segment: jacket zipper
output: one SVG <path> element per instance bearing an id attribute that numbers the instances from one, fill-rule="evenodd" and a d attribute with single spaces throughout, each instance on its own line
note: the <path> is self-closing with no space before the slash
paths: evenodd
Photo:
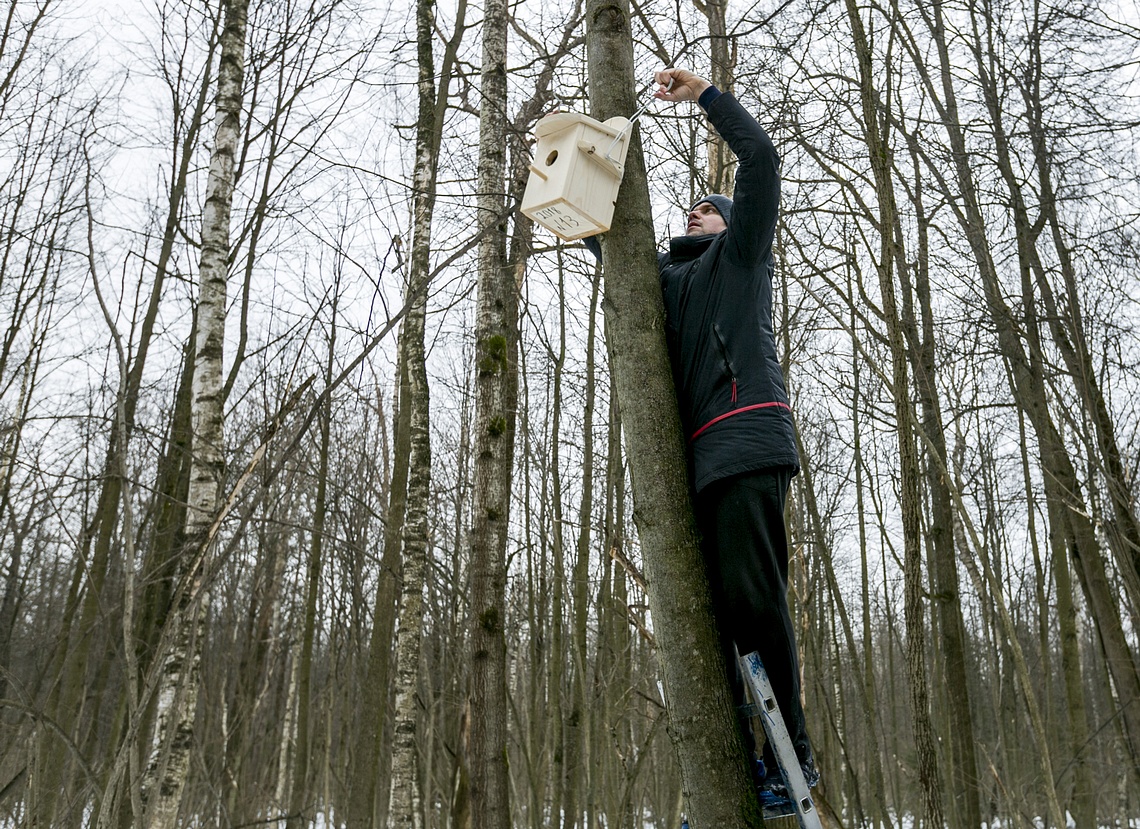
<path id="1" fill-rule="evenodd" d="M 727 370 L 731 381 L 731 401 L 734 407 L 737 405 L 737 379 L 734 368 L 731 361 L 726 343 L 719 329 L 719 324 L 713 323 L 713 331 L 722 354 L 722 359 Z"/>

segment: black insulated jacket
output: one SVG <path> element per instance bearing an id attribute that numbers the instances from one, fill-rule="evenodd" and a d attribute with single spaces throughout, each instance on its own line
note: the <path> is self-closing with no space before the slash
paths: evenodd
<path id="1" fill-rule="evenodd" d="M 798 467 L 792 414 L 776 349 L 772 312 L 773 247 L 780 195 L 779 158 L 768 134 L 731 94 L 722 93 L 708 105 L 708 118 L 739 159 L 730 222 L 727 231 L 711 236 L 673 238 L 668 253 L 659 254 L 660 279 L 665 303 L 668 342 L 683 424 L 686 429 L 696 491 L 721 478 L 771 467 Z"/>
<path id="2" fill-rule="evenodd" d="M 785 467 L 797 473 L 799 466 L 791 409 L 776 349 L 772 311 L 773 247 L 780 195 L 779 158 L 768 134 L 730 93 L 715 93 L 707 108 L 708 118 L 739 159 L 728 229 L 716 235 L 672 238 L 669 251 L 657 255 L 666 315 L 666 333 L 682 422 L 686 431 L 692 482 L 697 492 L 716 480 L 768 468 Z M 582 240 L 600 260 L 601 247 L 595 236 Z"/>

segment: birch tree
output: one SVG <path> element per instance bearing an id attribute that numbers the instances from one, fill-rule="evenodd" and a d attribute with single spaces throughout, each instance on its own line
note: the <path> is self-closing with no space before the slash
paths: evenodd
<path id="1" fill-rule="evenodd" d="M 435 64 L 433 54 L 435 16 L 433 0 L 418 0 L 416 5 L 417 81 L 416 164 L 413 176 L 413 227 L 407 291 L 409 310 L 404 322 L 401 342 L 408 377 L 409 439 L 408 481 L 401 548 L 403 554 L 400 575 L 399 622 L 395 652 L 395 705 L 393 723 L 393 756 L 388 826 L 392 829 L 421 826 L 423 819 L 418 762 L 417 723 L 421 702 L 417 699 L 424 614 L 423 593 L 427 570 L 429 537 L 428 514 L 431 491 L 431 449 L 429 427 L 429 392 L 424 347 L 430 267 L 432 219 L 435 203 L 435 183 L 439 149 L 439 132 L 435 82 Z M 446 88 L 440 93 L 446 101 Z"/>
<path id="2" fill-rule="evenodd" d="M 400 570 L 401 540 L 404 536 L 412 446 L 412 388 L 405 340 L 419 335 L 419 322 L 403 327 L 397 349 L 397 390 L 393 431 L 394 459 L 378 584 L 375 598 L 361 728 L 356 732 L 353 773 L 347 817 L 350 827 L 372 826 L 377 818 L 376 779 L 390 779 L 380 771 L 390 758 L 380 756 L 387 737 L 385 727 L 392 654 L 391 643 L 396 626 L 397 592 L 401 586 Z M 466 2 L 459 2 L 451 38 L 446 42 L 436 82 L 433 48 L 435 12 L 433 3 L 416 2 L 417 49 L 417 94 L 416 173 L 420 178 L 414 178 L 412 263 L 415 280 L 427 281 L 431 248 L 430 221 L 434 213 L 435 181 L 444 121 L 458 52 L 466 26 Z M 422 461 L 425 447 L 421 433 L 417 460 Z M 431 169 L 422 169 L 422 159 L 430 159 Z M 417 497 L 424 496 L 423 481 Z M 395 248 L 399 251 L 403 244 L 397 239 Z M 423 244 L 416 248 L 417 237 Z"/>
<path id="3" fill-rule="evenodd" d="M 174 609 L 167 621 L 169 635 L 157 697 L 157 713 L 153 745 L 141 783 L 142 824 L 150 828 L 165 829 L 176 825 L 181 797 L 188 776 L 207 607 L 209 558 L 213 542 L 225 467 L 223 429 L 223 346 L 226 312 L 226 284 L 230 251 L 230 217 L 233 197 L 235 154 L 240 133 L 245 45 L 249 0 L 232 0 L 224 5 L 225 16 L 220 51 L 216 112 L 217 126 L 211 159 L 203 223 L 195 340 L 195 369 L 192 393 L 192 452 L 186 532 L 187 544 L 183 550 Z"/>

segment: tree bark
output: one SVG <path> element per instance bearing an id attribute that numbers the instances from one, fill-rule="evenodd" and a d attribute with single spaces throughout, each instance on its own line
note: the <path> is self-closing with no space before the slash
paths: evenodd
<path id="1" fill-rule="evenodd" d="M 1049 516 L 1049 536 L 1057 598 L 1057 615 L 1061 656 L 1061 668 L 1064 680 L 1068 745 L 1072 755 L 1073 775 L 1073 787 L 1070 809 L 1078 827 L 1096 825 L 1096 802 L 1091 769 L 1087 756 L 1089 752 L 1089 731 L 1082 677 L 1076 609 L 1074 605 L 1074 589 L 1066 548 L 1067 534 L 1064 529 L 1064 521 L 1058 500 L 1046 499 Z"/>
<path id="2" fill-rule="evenodd" d="M 604 304 L 616 393 L 621 407 L 633 485 L 634 515 L 644 554 L 650 606 L 666 692 L 670 736 L 678 756 L 693 829 L 751 827 L 761 822 L 737 726 L 713 620 L 708 586 L 689 499 L 682 433 L 664 334 L 664 310 L 658 282 L 648 188 L 639 133 L 633 130 L 611 230 L 602 240 L 606 275 Z M 635 110 L 632 36 L 627 0 L 591 0 L 587 4 L 587 41 L 591 102 L 595 117 L 630 116 Z"/>
<path id="3" fill-rule="evenodd" d="M 417 698 L 423 625 L 423 594 L 428 562 L 428 514 L 431 491 L 431 458 L 428 383 L 424 340 L 430 271 L 431 235 L 439 152 L 439 112 L 437 108 L 433 48 L 435 23 L 434 0 L 417 0 L 416 13 L 418 81 L 418 110 L 416 136 L 416 166 L 413 178 L 413 233 L 407 293 L 409 306 L 402 335 L 408 382 L 410 456 L 402 544 L 399 614 L 394 660 L 395 682 L 391 792 L 387 825 L 392 829 L 420 828 L 423 821 L 417 739 L 418 714 L 423 703 Z"/>
<path id="4" fill-rule="evenodd" d="M 726 16 L 727 0 L 693 0 L 708 22 L 711 59 L 709 81 L 723 92 L 733 92 L 733 74 L 736 62 L 736 42 L 728 36 Z M 734 188 L 736 160 L 727 144 L 720 136 L 712 125 L 707 124 L 707 135 L 708 173 L 706 183 L 706 194 L 718 193 L 731 196 Z"/>
<path id="5" fill-rule="evenodd" d="M 874 176 L 879 212 L 880 257 L 877 267 L 882 305 L 892 363 L 891 379 L 898 440 L 900 488 L 904 551 L 904 613 L 906 625 L 905 652 L 924 816 L 934 826 L 944 825 L 942 787 L 938 769 L 935 741 L 929 712 L 923 598 L 921 540 L 920 468 L 914 434 L 915 418 L 910 403 L 906 344 L 896 296 L 894 270 L 905 267 L 905 258 L 895 231 L 898 215 L 891 175 L 890 149 L 885 140 L 884 116 L 880 112 L 879 92 L 875 89 L 871 50 L 855 0 L 845 0 L 859 67 L 860 95 L 864 135 Z"/>
<path id="6" fill-rule="evenodd" d="M 180 583 L 175 609 L 168 622 L 174 633 L 168 653 L 157 656 L 165 661 L 157 698 L 156 732 L 150 757 L 142 781 L 143 825 L 157 829 L 173 829 L 188 773 L 199 682 L 199 670 L 204 636 L 208 562 L 213 540 L 209 533 L 218 508 L 224 469 L 222 358 L 226 312 L 226 285 L 230 247 L 229 225 L 234 185 L 235 153 L 240 132 L 245 43 L 249 0 L 229 0 L 225 6 L 216 104 L 218 125 L 210 163 L 203 220 L 193 390 L 193 433 L 186 536 L 188 542 L 179 565 Z"/>
<path id="7" fill-rule="evenodd" d="M 505 634 L 506 550 L 517 397 L 518 299 L 514 273 L 506 258 L 507 219 L 504 196 L 507 134 L 506 54 L 508 15 L 506 0 L 488 0 L 484 10 L 478 174 L 479 246 L 479 274 L 476 313 L 475 371 L 476 375 L 474 501 L 472 512 L 470 577 L 471 584 L 469 729 L 466 753 L 472 829 L 508 829 L 511 825 L 507 744 L 507 659 Z"/>
<path id="8" fill-rule="evenodd" d="M 430 236 L 430 208 L 422 225 L 421 212 L 418 208 L 415 235 L 422 240 L 422 272 L 417 266 L 417 242 L 413 243 L 411 284 L 409 290 L 415 290 L 411 307 L 404 323 L 408 363 L 410 416 L 410 450 L 407 502 L 402 543 L 403 557 L 400 579 L 399 621 L 394 658 L 395 678 L 395 708 L 393 714 L 393 753 L 391 777 L 391 799 L 387 823 L 390 829 L 418 828 L 423 825 L 417 741 L 419 709 L 423 707 L 418 695 L 420 656 L 423 626 L 423 595 L 428 561 L 428 515 L 431 479 L 431 457 L 428 413 L 429 403 L 424 343 L 427 291 L 426 278 L 430 241 L 422 236 Z M 419 281 L 423 288 L 414 288 Z"/>
<path id="9" fill-rule="evenodd" d="M 998 346 L 1009 367 L 1011 390 L 1037 433 L 1044 473 L 1055 485 L 1046 489 L 1062 500 L 1078 571 L 1119 697 L 1121 719 L 1132 758 L 1136 760 L 1140 738 L 1140 677 L 1121 622 L 1117 597 L 1108 580 L 1105 565 L 1073 462 L 1053 421 L 1042 381 L 1044 359 L 1035 332 L 1035 321 L 1025 329 L 1031 340 L 1027 354 L 1018 337 L 1019 327 L 1003 297 L 997 271 L 985 235 L 985 226 L 959 118 L 940 2 L 936 2 L 924 14 L 937 46 L 944 99 L 937 107 L 951 144 L 957 193 L 962 206 L 958 214 L 981 277 L 987 309 L 997 333 Z M 1042 762 L 1047 762 L 1047 748 L 1042 744 Z M 1051 772 L 1045 784 L 1052 789 Z M 1032 302 L 1025 309 L 1033 317 Z"/>
<path id="10" fill-rule="evenodd" d="M 381 748 L 383 743 L 390 687 L 389 681 L 399 585 L 400 542 L 403 532 L 410 453 L 410 391 L 401 332 L 397 363 L 397 398 L 393 420 L 393 465 L 384 527 L 383 550 L 380 560 L 367 667 L 355 740 L 354 761 L 346 818 L 347 829 L 371 829 L 376 823 L 377 780 L 381 778 Z"/>
<path id="11" fill-rule="evenodd" d="M 938 621 L 937 628 L 943 667 L 942 685 L 947 712 L 948 776 L 952 826 L 968 829 L 982 825 L 974 729 L 968 679 L 972 674 L 967 662 L 966 633 L 962 610 L 953 532 L 954 514 L 952 499 L 942 469 L 947 467 L 948 453 L 937 381 L 935 328 L 929 270 L 928 225 L 918 158 L 914 157 L 914 179 L 909 188 L 917 225 L 917 253 L 912 286 L 907 265 L 899 261 L 899 275 L 903 293 L 903 324 L 916 390 L 922 410 L 921 426 L 930 446 L 924 472 L 932 510 L 927 532 L 932 582 L 932 605 Z M 900 239 L 903 233 L 896 218 L 892 232 Z M 912 294 L 918 305 L 918 320 L 914 312 Z"/>

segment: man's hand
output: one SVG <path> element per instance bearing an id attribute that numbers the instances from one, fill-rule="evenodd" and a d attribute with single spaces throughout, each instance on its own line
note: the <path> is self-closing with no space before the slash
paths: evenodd
<path id="1" fill-rule="evenodd" d="M 655 81 L 659 84 L 659 88 L 654 92 L 654 97 L 658 99 L 672 102 L 689 101 L 697 101 L 702 93 L 710 86 L 710 82 L 692 72 L 683 69 L 673 68 L 668 68 L 655 73 Z"/>

